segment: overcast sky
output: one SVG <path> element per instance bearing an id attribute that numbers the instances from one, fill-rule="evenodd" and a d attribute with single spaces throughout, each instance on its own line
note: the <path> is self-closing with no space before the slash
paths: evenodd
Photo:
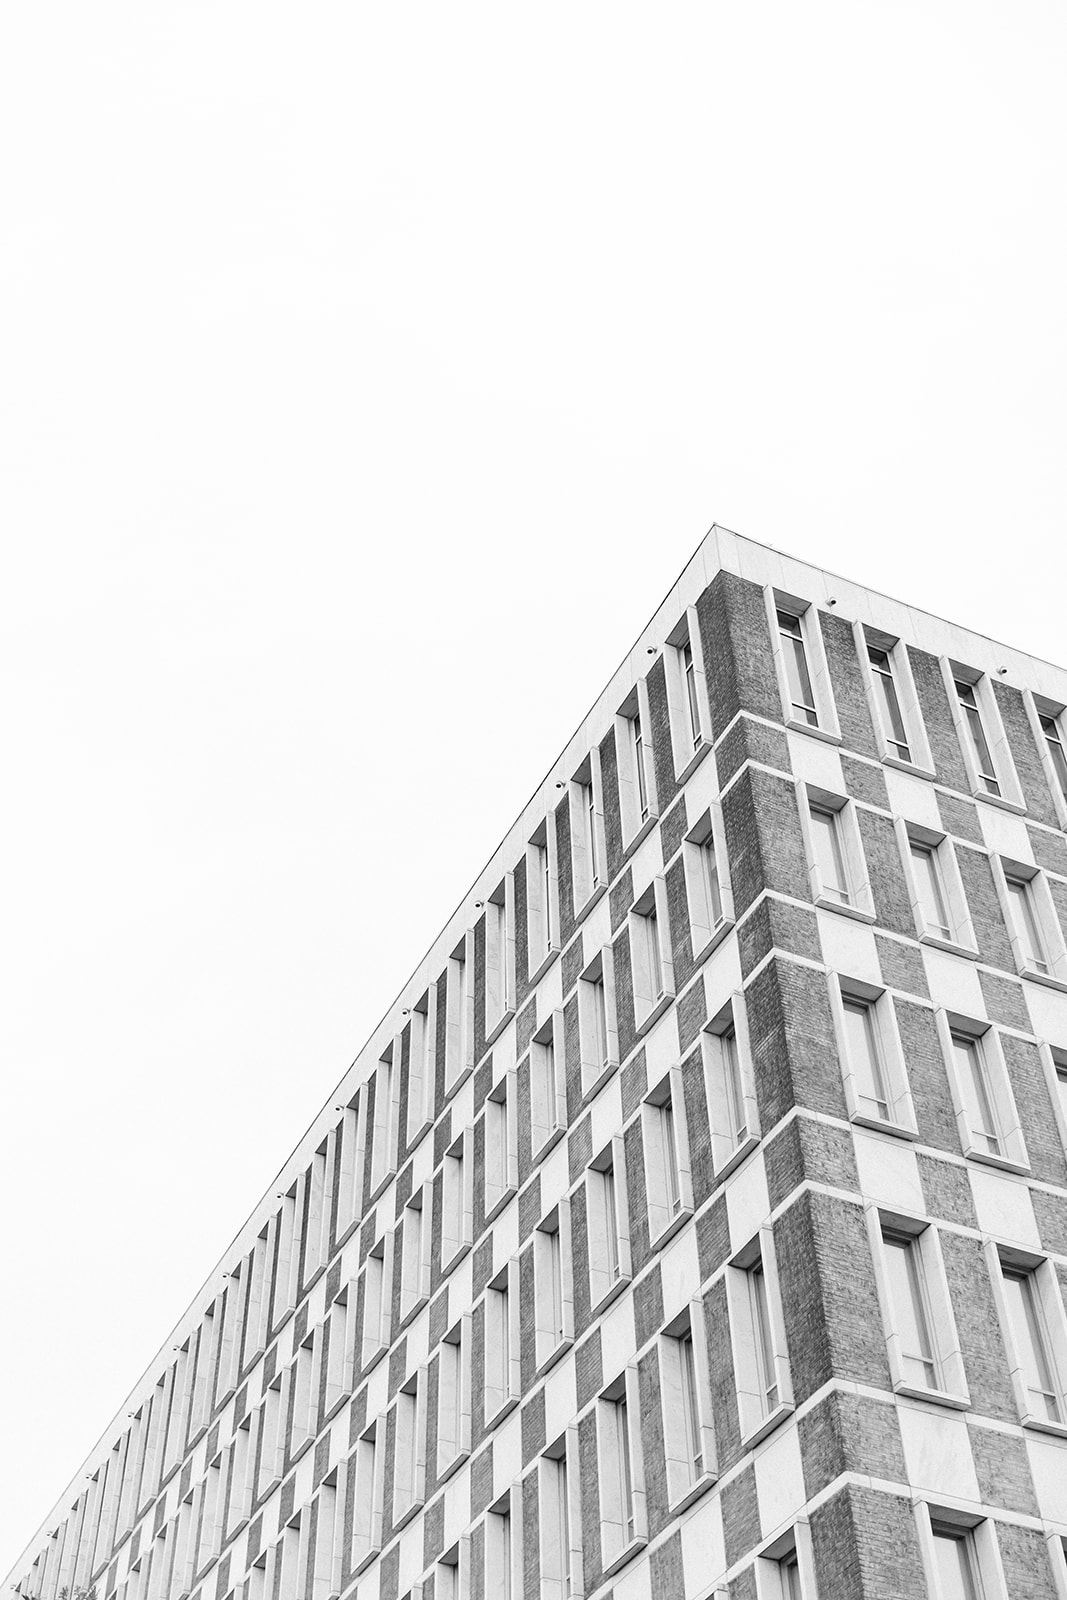
<path id="1" fill-rule="evenodd" d="M 7 7 L 0 30 L 0 523 L 3 527 L 2 1063 L 3 1302 L 0 1330 L 0 1572 L 19 1554 L 713 520 L 1061 662 L 1064 594 L 1067 15 L 1061 4 L 885 3 L 406 5 L 44 0 Z"/>

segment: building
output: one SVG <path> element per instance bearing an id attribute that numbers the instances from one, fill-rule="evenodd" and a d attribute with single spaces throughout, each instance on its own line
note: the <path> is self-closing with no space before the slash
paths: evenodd
<path id="1" fill-rule="evenodd" d="M 3 1592 L 42 1600 L 94 1584 L 98 1600 L 482 1600 L 706 1600 L 1065 1600 L 1067 1517 L 1067 672 L 714 528 L 286 1167 L 114 1421 L 107 1446 L 78 1473 Z"/>

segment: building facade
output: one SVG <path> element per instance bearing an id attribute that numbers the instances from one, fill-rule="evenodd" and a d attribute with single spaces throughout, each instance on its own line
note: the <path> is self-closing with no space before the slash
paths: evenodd
<path id="1" fill-rule="evenodd" d="M 3 1595 L 48 1600 L 94 1588 L 97 1600 L 712 1600 L 1067 1600 L 1067 672 L 714 527 L 285 1169 L 16 1567 Z"/>

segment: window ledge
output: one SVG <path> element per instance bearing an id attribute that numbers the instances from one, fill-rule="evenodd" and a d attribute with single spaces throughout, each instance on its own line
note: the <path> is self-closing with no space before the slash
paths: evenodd
<path id="1" fill-rule="evenodd" d="M 741 1438 L 741 1445 L 744 1450 L 750 1449 L 780 1425 L 785 1418 L 793 1414 L 795 1408 L 792 1401 L 782 1401 L 756 1427 Z"/>
<path id="2" fill-rule="evenodd" d="M 1027 809 L 1025 805 L 1002 796 L 996 796 L 983 791 L 972 791 L 972 797 L 1005 811 L 1018 815 L 1025 815 Z"/>
<path id="3" fill-rule="evenodd" d="M 657 810 L 650 810 L 649 815 L 642 823 L 631 839 L 623 841 L 623 865 L 625 865 L 631 855 L 645 839 L 659 821 L 659 814 Z"/>
<path id="4" fill-rule="evenodd" d="M 535 1379 L 539 1379 L 556 1365 L 561 1358 L 573 1347 L 573 1337 L 569 1336 L 562 1340 L 536 1369 Z"/>
<path id="5" fill-rule="evenodd" d="M 839 745 L 843 742 L 840 734 L 827 729 L 809 724 L 797 718 L 787 717 L 785 723 L 786 728 L 805 734 L 827 743 Z"/>
<path id="6" fill-rule="evenodd" d="M 901 1380 L 894 1383 L 893 1387 L 896 1394 L 917 1400 L 929 1402 L 957 1410 L 968 1410 L 971 1403 L 969 1397 L 926 1387 Z"/>
<path id="7" fill-rule="evenodd" d="M 517 1185 L 511 1183 L 491 1205 L 486 1205 L 484 1216 L 485 1223 L 492 1222 L 517 1194 Z"/>
<path id="8" fill-rule="evenodd" d="M 979 953 L 977 949 L 924 931 L 918 935 L 920 944 L 945 951 L 972 960 L 979 960 Z"/>
<path id="9" fill-rule="evenodd" d="M 424 1501 L 422 1497 L 418 1497 L 411 1505 L 406 1508 L 402 1515 L 395 1519 L 392 1524 L 393 1535 L 407 1525 L 422 1508 Z"/>
<path id="10" fill-rule="evenodd" d="M 469 1459 L 470 1449 L 460 1449 L 438 1472 L 436 1478 L 436 1485 L 440 1485 L 448 1479 Z"/>
<path id="11" fill-rule="evenodd" d="M 693 944 L 693 964 L 694 968 L 702 964 L 722 942 L 735 926 L 735 918 L 724 916 L 712 932 L 710 937 L 699 947 Z"/>
<path id="12" fill-rule="evenodd" d="M 1005 1157 L 1000 1157 L 981 1151 L 973 1149 L 967 1149 L 963 1152 L 967 1158 L 977 1163 L 997 1169 L 1018 1174 L 1029 1176 L 1031 1172 L 1029 1163 L 1016 1161 Z"/>
<path id="13" fill-rule="evenodd" d="M 382 1343 L 378 1347 L 371 1355 L 365 1364 L 357 1364 L 357 1369 L 361 1377 L 371 1371 L 385 1355 L 389 1347 L 388 1343 Z"/>
<path id="14" fill-rule="evenodd" d="M 659 1019 L 674 1001 L 676 997 L 673 990 L 666 990 L 646 1014 L 639 1020 L 635 1017 L 635 1030 L 638 1037 L 643 1036 Z"/>
<path id="15" fill-rule="evenodd" d="M 353 1563 L 348 1575 L 350 1579 L 363 1571 L 381 1552 L 381 1547 L 380 1543 L 373 1546 L 360 1555 L 353 1557 Z"/>
<path id="16" fill-rule="evenodd" d="M 446 1260 L 443 1253 L 440 1266 L 440 1275 L 442 1279 L 450 1274 L 456 1266 L 469 1252 L 472 1244 L 468 1240 L 461 1243 Z"/>
<path id="17" fill-rule="evenodd" d="M 483 1422 L 485 1431 L 489 1432 L 501 1423 L 519 1404 L 519 1396 L 513 1395 L 506 1399 L 491 1412 L 485 1412 Z"/>
<path id="18" fill-rule="evenodd" d="M 818 895 L 815 900 L 815 904 L 818 908 L 831 911 L 846 917 L 872 925 L 876 920 L 874 912 L 849 904 Z"/>
<path id="19" fill-rule="evenodd" d="M 516 1014 L 516 1009 L 513 1003 L 505 1008 L 500 1017 L 493 1022 L 491 1026 L 487 1024 L 485 1035 L 485 1047 L 490 1046 L 496 1039 Z"/>
<path id="20" fill-rule="evenodd" d="M 576 926 L 581 923 L 595 906 L 607 893 L 608 886 L 606 881 L 601 881 L 590 892 L 582 904 L 574 908 L 574 921 Z"/>
<path id="21" fill-rule="evenodd" d="M 632 1274 L 628 1272 L 624 1273 L 620 1272 L 618 1277 L 604 1294 L 590 1306 L 590 1316 L 594 1317 L 599 1315 L 622 1294 L 632 1281 Z"/>
<path id="22" fill-rule="evenodd" d="M 711 750 L 711 743 L 702 735 L 700 740 L 682 767 L 678 768 L 675 773 L 675 780 L 679 786 L 685 783 Z"/>
<path id="23" fill-rule="evenodd" d="M 920 763 L 912 761 L 906 761 L 886 751 L 881 757 L 883 764 L 912 775 L 918 776 L 927 780 L 936 781 L 936 771 Z"/>
<path id="24" fill-rule="evenodd" d="M 536 968 L 530 968 L 528 975 L 528 980 L 530 988 L 536 985 L 552 964 L 560 956 L 560 949 L 558 945 L 553 944 L 544 955 Z"/>
<path id="25" fill-rule="evenodd" d="M 1022 1424 L 1024 1428 L 1062 1438 L 1067 1438 L 1067 1424 L 1059 1423 L 1027 1414 L 1022 1419 Z"/>
<path id="26" fill-rule="evenodd" d="M 366 1209 L 376 1203 L 396 1176 L 397 1169 L 394 1165 L 387 1171 L 374 1187 L 369 1190 L 366 1203 Z"/>
<path id="27" fill-rule="evenodd" d="M 917 1142 L 920 1136 L 917 1129 L 895 1121 L 873 1117 L 860 1112 L 854 1112 L 850 1118 L 852 1123 L 863 1128 L 887 1134 L 894 1137 Z"/>
<path id="28" fill-rule="evenodd" d="M 398 1326 L 398 1331 L 406 1327 L 428 1302 L 429 1294 L 421 1294 L 408 1310 L 401 1314 Z"/>
<path id="29" fill-rule="evenodd" d="M 654 1238 L 650 1236 L 649 1243 L 650 1255 L 662 1249 L 670 1240 L 694 1215 L 693 1207 L 683 1205 L 667 1224 Z"/>
<path id="30" fill-rule="evenodd" d="M 630 1540 L 616 1555 L 609 1560 L 605 1560 L 603 1567 L 603 1576 L 606 1578 L 615 1574 L 625 1565 L 640 1551 L 646 1547 L 648 1541 L 646 1535 L 639 1535 Z"/>
<path id="31" fill-rule="evenodd" d="M 673 1515 L 678 1514 L 691 1505 L 718 1481 L 718 1476 L 716 1472 L 705 1471 L 685 1493 L 676 1499 L 668 1501 L 668 1510 Z"/>
<path id="32" fill-rule="evenodd" d="M 564 1136 L 564 1129 L 557 1126 L 537 1148 L 531 1147 L 531 1171 L 543 1158 Z"/>
<path id="33" fill-rule="evenodd" d="M 602 1065 L 593 1067 L 587 1074 L 586 1064 L 582 1062 L 582 1098 L 583 1104 L 593 1097 L 603 1085 L 618 1069 L 619 1064 L 617 1060 L 610 1060 Z"/>
<path id="34" fill-rule="evenodd" d="M 716 1179 L 721 1180 L 738 1167 L 759 1144 L 761 1135 L 754 1133 L 749 1135 L 734 1149 L 730 1155 L 721 1165 L 713 1161 L 713 1169 Z"/>
<path id="35" fill-rule="evenodd" d="M 1019 969 L 1019 976 L 1046 987 L 1067 993 L 1067 983 L 1050 973 L 1043 973 L 1032 967 L 1025 965 Z"/>

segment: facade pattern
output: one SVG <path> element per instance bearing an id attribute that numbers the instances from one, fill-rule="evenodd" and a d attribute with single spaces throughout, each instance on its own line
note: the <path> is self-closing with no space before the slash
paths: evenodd
<path id="1" fill-rule="evenodd" d="M 3 1595 L 48 1600 L 90 1589 L 102 1600 L 863 1600 L 1067 1600 L 1067 673 L 715 527 L 284 1170 L 17 1566 Z"/>

